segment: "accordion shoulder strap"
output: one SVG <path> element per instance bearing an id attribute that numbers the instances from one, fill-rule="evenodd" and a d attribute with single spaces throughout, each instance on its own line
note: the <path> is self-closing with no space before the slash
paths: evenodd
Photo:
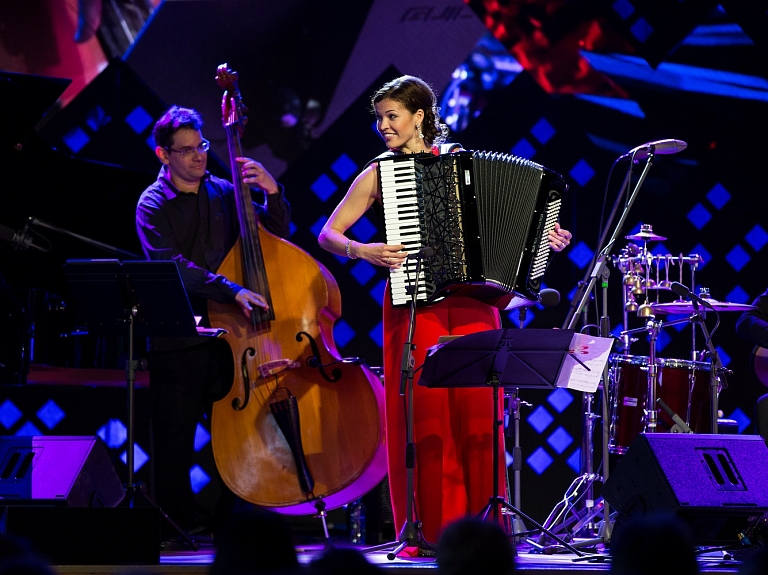
<path id="1" fill-rule="evenodd" d="M 460 143 L 444 143 L 439 145 L 439 153 L 440 155 L 463 149 Z M 384 152 L 367 162 L 364 168 L 366 168 L 375 162 L 388 158 L 395 156 L 398 153 L 389 150 Z"/>
<path id="2" fill-rule="evenodd" d="M 454 151 L 461 150 L 463 149 L 460 143 L 444 143 L 439 145 L 439 151 L 440 155 L 450 153 Z"/>
<path id="3" fill-rule="evenodd" d="M 379 161 L 386 158 L 392 157 L 396 155 L 396 153 L 390 150 L 380 154 L 366 163 L 364 167 L 364 169 L 371 165 L 371 164 Z"/>

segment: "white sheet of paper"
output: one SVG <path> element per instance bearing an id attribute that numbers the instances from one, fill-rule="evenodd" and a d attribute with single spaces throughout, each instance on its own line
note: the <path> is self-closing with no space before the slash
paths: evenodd
<path id="1" fill-rule="evenodd" d="M 585 392 L 594 393 L 597 389 L 605 366 L 609 358 L 612 349 L 613 339 L 593 336 L 575 332 L 569 348 L 569 354 L 565 357 L 564 362 L 555 386 Z M 590 369 L 588 370 L 573 358 L 577 358 Z"/>

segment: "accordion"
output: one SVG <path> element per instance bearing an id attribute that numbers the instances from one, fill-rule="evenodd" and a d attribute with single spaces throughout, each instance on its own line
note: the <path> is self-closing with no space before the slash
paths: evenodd
<path id="1" fill-rule="evenodd" d="M 390 270 L 391 303 L 395 307 L 410 305 L 414 288 L 416 306 L 429 305 L 451 295 L 470 297 L 502 309 L 509 309 L 538 301 L 542 277 L 552 256 L 547 237 L 558 219 L 562 194 L 569 188 L 560 175 L 532 161 L 506 154 L 478 151 L 463 151 L 439 155 L 404 155 L 380 159 L 378 166 L 386 243 L 404 245 L 409 257 L 399 269 Z"/>

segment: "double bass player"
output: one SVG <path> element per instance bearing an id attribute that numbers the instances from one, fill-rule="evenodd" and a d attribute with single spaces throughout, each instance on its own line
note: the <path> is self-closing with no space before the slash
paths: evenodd
<path id="1" fill-rule="evenodd" d="M 151 260 L 175 260 L 195 314 L 203 317 L 200 326 L 208 326 L 207 300 L 236 303 L 247 318 L 255 307 L 265 309 L 269 306 L 263 295 L 235 283 L 216 272 L 238 238 L 239 228 L 232 182 L 214 176 L 207 169 L 209 144 L 202 134 L 202 116 L 194 109 L 172 106 L 157 121 L 154 127 L 155 153 L 162 165 L 157 178 L 141 195 L 136 209 L 136 226 L 145 256 Z M 232 354 L 227 343 L 217 338 L 154 338 L 148 359 L 151 390 L 155 502 L 185 531 L 197 527 L 189 472 L 194 458 L 194 443 L 197 425 L 204 413 L 210 417 L 213 402 L 227 394 L 233 378 Z M 254 196 L 253 210 L 262 226 L 277 237 L 285 238 L 289 236 L 291 209 L 282 187 L 261 163 L 251 158 L 237 157 L 240 174 L 232 174 L 253 190 L 263 192 L 263 204 Z M 222 492 L 210 528 L 215 532 L 239 499 L 220 481 Z M 163 534 L 163 542 L 175 534 L 170 529 Z"/>

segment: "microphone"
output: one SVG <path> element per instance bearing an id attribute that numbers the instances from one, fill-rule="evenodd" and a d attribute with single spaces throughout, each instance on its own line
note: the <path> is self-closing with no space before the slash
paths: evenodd
<path id="1" fill-rule="evenodd" d="M 48 252 L 49 249 L 41 247 L 35 244 L 33 238 L 28 234 L 29 224 L 28 222 L 22 230 L 18 232 L 0 224 L 0 240 L 9 242 L 15 250 L 19 250 L 34 249 L 43 252 Z"/>
<path id="2" fill-rule="evenodd" d="M 538 304 L 544 307 L 553 307 L 560 303 L 560 294 L 557 290 L 548 288 L 540 289 Z M 533 306 L 537 302 L 529 302 L 518 308 L 519 326 L 521 330 L 524 326 L 526 316 L 529 307 Z"/>
<path id="3" fill-rule="evenodd" d="M 425 246 L 416 252 L 409 254 L 406 259 L 408 260 L 425 259 L 434 256 L 434 249 L 429 246 Z"/>
<path id="4" fill-rule="evenodd" d="M 687 287 L 682 284 L 678 282 L 671 282 L 670 288 L 673 292 L 682 298 L 692 302 L 696 302 L 708 307 L 714 309 L 710 303 L 699 296 L 690 291 Z"/>
<path id="5" fill-rule="evenodd" d="M 633 158 L 637 161 L 647 158 L 650 154 L 674 154 L 682 151 L 687 148 L 687 143 L 681 140 L 669 139 L 665 139 L 646 143 L 631 150 L 618 159 Z"/>
<path id="6" fill-rule="evenodd" d="M 560 293 L 554 289 L 546 288 L 539 291 L 539 304 L 545 307 L 552 307 L 558 305 L 560 301 Z"/>

